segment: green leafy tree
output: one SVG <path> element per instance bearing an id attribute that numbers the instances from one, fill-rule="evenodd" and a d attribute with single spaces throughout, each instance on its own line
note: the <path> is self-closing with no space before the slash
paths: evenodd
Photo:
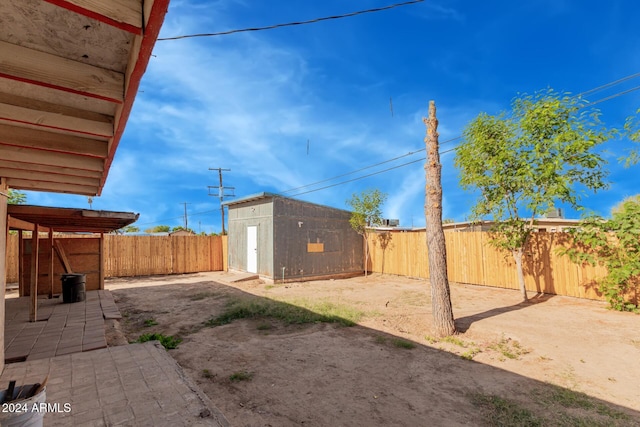
<path id="1" fill-rule="evenodd" d="M 117 230 L 118 234 L 136 233 L 140 231 L 140 228 L 136 226 L 132 225 L 129 225 Z"/>
<path id="2" fill-rule="evenodd" d="M 624 130 L 623 135 L 630 139 L 632 141 L 636 143 L 640 143 L 640 120 L 638 116 L 640 115 L 640 109 L 636 111 L 636 116 L 632 116 L 627 119 L 624 126 Z M 632 148 L 629 152 L 628 156 L 620 158 L 619 160 L 624 162 L 627 167 L 637 164 L 640 160 L 640 150 L 637 148 Z"/>
<path id="3" fill-rule="evenodd" d="M 158 233 L 167 233 L 171 230 L 170 226 L 166 225 L 158 225 L 151 228 L 145 229 L 145 233 L 149 234 Z"/>
<path id="4" fill-rule="evenodd" d="M 8 204 L 26 204 L 27 200 L 27 197 L 25 193 L 15 190 L 9 189 L 8 192 L 9 196 L 8 200 Z"/>
<path id="5" fill-rule="evenodd" d="M 171 232 L 183 231 L 187 231 L 193 234 L 196 234 L 193 230 L 189 228 L 185 228 L 184 226 L 176 226 L 171 229 Z"/>
<path id="6" fill-rule="evenodd" d="M 593 215 L 585 219 L 580 228 L 569 230 L 573 240 L 573 246 L 559 251 L 569 256 L 571 260 L 577 263 L 587 263 L 593 265 L 604 265 L 609 273 L 604 277 L 597 280 L 598 287 L 614 310 L 638 312 L 639 308 L 638 294 L 640 290 L 640 194 L 626 199 L 612 209 L 612 217 L 608 219 Z"/>
<path id="7" fill-rule="evenodd" d="M 603 126 L 599 119 L 599 111 L 586 108 L 586 102 L 570 95 L 557 93 L 550 89 L 530 96 L 524 95 L 513 100 L 511 114 L 502 113 L 496 117 L 482 113 L 468 124 L 464 131 L 464 142 L 456 150 L 455 165 L 459 168 L 462 188 L 479 190 L 480 196 L 472 210 L 473 220 L 479 220 L 491 216 L 496 224 L 492 229 L 492 244 L 511 253 L 516 263 L 519 287 L 525 302 L 527 298 L 522 265 L 523 253 L 534 227 L 536 217 L 552 208 L 556 202 L 566 203 L 579 211 L 581 195 L 586 189 L 596 191 L 606 187 L 605 179 L 604 160 L 597 152 L 599 145 L 612 138 L 614 133 Z"/>
<path id="8" fill-rule="evenodd" d="M 359 234 L 363 237 L 364 249 L 364 272 L 366 277 L 368 270 L 368 264 L 369 254 L 368 243 L 369 228 L 382 225 L 382 214 L 381 207 L 386 199 L 387 195 L 377 189 L 364 190 L 360 195 L 354 194 L 346 203 L 352 209 L 350 221 L 351 227 Z"/>

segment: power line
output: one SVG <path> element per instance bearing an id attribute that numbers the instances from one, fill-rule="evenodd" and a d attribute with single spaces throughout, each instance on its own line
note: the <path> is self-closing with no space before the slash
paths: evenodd
<path id="1" fill-rule="evenodd" d="M 599 103 L 607 101 L 640 89 L 640 86 L 636 86 L 636 87 L 617 93 L 593 102 L 587 104 L 586 106 L 591 106 L 599 104 Z"/>
<path id="2" fill-rule="evenodd" d="M 363 167 L 359 169 L 329 178 L 319 181 L 298 187 L 287 190 L 282 192 L 282 194 L 291 192 L 319 184 L 337 179 L 346 176 L 387 163 L 425 151 L 425 147 L 417 150 L 401 155 L 391 159 L 387 160 L 374 164 Z M 462 138 L 459 136 L 443 142 L 442 141 L 441 145 Z"/>
<path id="3" fill-rule="evenodd" d="M 290 197 L 293 197 L 313 192 L 333 187 L 355 181 L 372 176 L 392 170 L 412 164 L 424 161 L 421 157 L 420 159 L 415 160 L 382 170 L 358 177 L 348 180 L 337 183 L 323 187 L 311 190 L 304 192 L 298 193 Z"/>
<path id="4" fill-rule="evenodd" d="M 290 196 L 293 197 L 318 191 L 366 178 L 390 171 L 395 169 L 413 164 L 425 160 L 421 158 L 416 160 L 365 175 L 330 185 L 307 191 L 298 193 Z M 300 189 L 312 186 L 342 177 L 389 162 L 420 152 L 425 151 L 425 147 L 398 157 L 361 168 L 354 171 L 343 174 L 307 185 L 296 188 Z M 617 93 L 584 105 L 579 108 L 586 108 L 618 97 L 640 89 L 640 85 L 636 87 L 623 91 Z M 625 81 L 640 76 L 640 73 L 638 73 L 595 88 L 575 96 L 578 97 L 585 93 L 592 93 L 602 89 Z M 458 147 L 453 148 L 438 152 L 442 155 L 453 151 Z M 445 141 L 440 145 L 462 138 L 462 135 L 459 136 Z M 293 191 L 293 189 L 284 192 L 284 193 Z"/>
<path id="5" fill-rule="evenodd" d="M 237 33 L 268 30 L 285 27 L 309 24 L 330 20 L 340 19 L 368 13 L 373 13 L 409 5 L 423 2 L 425 0 L 412 0 L 406 2 L 394 4 L 387 6 L 376 8 L 347 13 L 346 14 L 317 18 L 305 21 L 292 22 L 261 27 L 238 29 L 213 33 L 204 33 L 188 35 L 184 35 L 157 39 L 159 41 L 177 40 L 180 39 L 200 37 L 209 37 L 233 34 Z"/>
<path id="6" fill-rule="evenodd" d="M 631 75 L 630 75 L 611 82 L 605 84 L 595 88 L 579 93 L 574 97 L 582 97 L 589 94 L 594 93 L 599 91 L 621 83 L 635 78 L 640 77 L 640 73 L 636 73 Z"/>
<path id="7" fill-rule="evenodd" d="M 425 147 L 397 157 L 360 168 L 356 170 L 292 189 L 281 192 L 286 193 L 320 184 L 353 174 L 368 169 L 424 151 Z M 294 194 L 289 197 L 293 197 L 314 192 L 370 177 L 419 162 L 426 160 L 421 158 L 409 162 L 365 175 L 330 185 Z M 640 77 L 640 73 L 634 74 L 581 93 L 574 97 L 578 97 L 604 89 L 634 78 Z M 640 89 L 640 85 L 636 87 L 623 91 L 617 93 L 587 104 L 580 108 L 589 107 L 618 97 Z M 148 223 L 138 224 L 142 226 L 147 225 L 151 225 L 170 220 L 184 218 L 180 216 Z M 191 217 L 195 216 L 209 214 L 216 211 L 211 210 L 195 213 L 191 213 Z M 444 141 L 439 145 L 442 145 L 462 138 L 462 135 Z M 442 155 L 453 151 L 458 147 L 453 147 L 438 153 Z"/>
<path id="8" fill-rule="evenodd" d="M 178 219 L 184 219 L 184 215 L 180 215 L 182 216 L 179 216 L 157 220 L 153 222 L 150 222 L 138 224 L 136 223 L 137 226 L 140 226 L 153 225 L 167 221 L 170 221 Z M 205 211 L 193 213 L 188 214 L 192 217 L 196 216 L 209 214 L 212 213 L 217 212 L 217 210 L 207 210 L 209 211 Z"/>
<path id="9" fill-rule="evenodd" d="M 293 197 L 317 191 L 333 187 L 355 181 L 369 177 L 396 169 L 416 163 L 421 162 L 426 160 L 421 158 L 408 162 L 389 168 L 358 177 L 348 180 L 337 183 L 327 186 L 311 190 L 304 192 L 298 193 L 292 196 Z M 455 150 L 458 147 L 452 147 L 452 148 L 439 152 L 439 156 L 445 154 Z"/>

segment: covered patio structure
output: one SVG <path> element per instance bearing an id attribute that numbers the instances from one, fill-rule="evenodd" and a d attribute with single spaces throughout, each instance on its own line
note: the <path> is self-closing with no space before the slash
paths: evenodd
<path id="1" fill-rule="evenodd" d="M 9 189 L 51 192 L 96 196 L 101 194 L 159 32 L 168 8 L 169 0 L 124 0 L 116 2 L 98 2 L 91 0 L 4 0 L 0 9 L 0 108 L 0 298 L 4 300 L 6 281 L 7 204 Z M 4 302 L 0 307 L 0 369 L 4 368 Z"/>
<path id="2" fill-rule="evenodd" d="M 8 205 L 7 223 L 10 230 L 17 230 L 19 235 L 19 293 L 21 297 L 30 296 L 29 318 L 31 322 L 37 320 L 38 294 L 45 294 L 51 298 L 62 291 L 59 281 L 62 273 L 78 273 L 86 275 L 86 291 L 104 289 L 104 260 L 103 235 L 126 226 L 136 221 L 139 215 L 132 213 L 21 205 Z M 70 238 L 54 232 L 65 233 L 94 233 L 82 238 Z M 23 239 L 23 231 L 29 231 L 31 235 L 30 239 Z M 45 242 L 41 242 L 43 232 L 48 236 Z"/>
<path id="3" fill-rule="evenodd" d="M 139 215 L 131 213 L 21 205 L 8 205 L 7 224 L 11 230 L 17 230 L 19 235 L 19 298 L 5 301 L 5 363 L 36 359 L 106 347 L 105 332 L 105 320 L 119 319 L 120 315 L 109 292 L 104 291 L 104 267 L 103 244 L 104 234 L 119 229 L 136 221 Z M 80 302 L 72 304 L 63 304 L 63 298 L 57 298 L 62 291 L 61 276 L 66 273 L 82 274 L 85 279 L 86 298 Z M 55 232 L 70 233 L 97 233 L 84 235 L 80 238 L 70 238 Z M 22 237 L 26 230 L 32 234 L 28 240 Z"/>
<path id="4" fill-rule="evenodd" d="M 165 351 L 152 345 L 131 349 L 127 346 L 69 354 L 8 365 L 5 370 L 5 317 L 6 249 L 9 226 L 7 203 L 10 189 L 99 196 L 102 191 L 168 8 L 169 0 L 3 0 L 0 9 L 0 154 L 0 308 L 0 365 L 2 389 L 9 379 L 28 381 L 34 375 L 41 381 L 40 371 L 49 375 L 48 398 L 72 404 L 70 414 L 47 413 L 47 425 L 220 425 L 206 408 L 192 418 L 184 415 L 197 411 L 203 401 Z M 55 224 L 20 218 L 13 213 L 10 227 L 17 229 L 32 228 L 36 237 L 33 243 L 37 247 L 39 231 L 57 230 Z M 29 296 L 37 298 L 37 262 L 30 265 Z M 37 305 L 32 303 L 33 320 L 37 319 Z M 23 337 L 27 332 L 20 332 L 13 339 Z M 163 392 L 172 394 L 163 399 Z"/>

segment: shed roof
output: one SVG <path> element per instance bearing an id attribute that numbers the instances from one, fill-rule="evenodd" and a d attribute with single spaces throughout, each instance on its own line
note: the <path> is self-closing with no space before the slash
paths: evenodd
<path id="1" fill-rule="evenodd" d="M 0 11 L 0 154 L 0 177 L 6 178 L 9 188 L 88 195 L 100 195 L 132 107 L 143 74 L 146 68 L 168 7 L 169 0 L 2 0 Z"/>
<path id="2" fill-rule="evenodd" d="M 245 203 L 267 199 L 277 199 L 275 198 L 291 200 L 303 204 L 315 206 L 336 211 L 351 212 L 347 210 L 319 204 L 297 199 L 279 194 L 275 193 L 267 192 L 261 192 L 254 194 L 250 195 L 237 199 L 230 201 L 223 202 L 222 204 L 229 207 Z"/>
<path id="3" fill-rule="evenodd" d="M 222 203 L 223 205 L 230 206 L 249 202 L 254 201 L 265 199 L 279 197 L 286 198 L 286 197 L 275 193 L 265 192 L 258 193 L 242 197 L 231 201 L 227 201 Z"/>
<path id="4" fill-rule="evenodd" d="M 7 208 L 9 228 L 18 229 L 31 229 L 28 224 L 37 224 L 55 231 L 66 232 L 110 232 L 131 224 L 137 220 L 140 215 L 134 213 L 68 208 L 47 207 L 30 205 L 8 205 Z"/>

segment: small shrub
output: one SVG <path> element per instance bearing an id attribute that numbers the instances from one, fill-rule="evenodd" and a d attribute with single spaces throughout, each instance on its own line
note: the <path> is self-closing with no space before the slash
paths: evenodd
<path id="1" fill-rule="evenodd" d="M 144 325 L 145 327 L 149 327 L 158 325 L 158 323 L 155 319 L 151 318 L 144 320 Z"/>
<path id="2" fill-rule="evenodd" d="M 516 402 L 493 395 L 486 395 L 479 393 L 471 395 L 471 403 L 482 410 L 486 424 L 493 426 L 522 426 L 535 427 L 544 425 L 543 420 L 527 409 L 522 407 Z"/>
<path id="3" fill-rule="evenodd" d="M 188 298 L 192 301 L 195 301 L 202 300 L 206 298 L 215 296 L 216 295 L 212 292 L 200 292 L 189 296 L 191 297 Z"/>
<path id="4" fill-rule="evenodd" d="M 364 313 L 347 306 L 328 302 L 313 302 L 306 300 L 300 300 L 288 302 L 265 299 L 242 298 L 232 300 L 228 303 L 224 312 L 218 316 L 211 318 L 205 322 L 205 326 L 213 327 L 228 324 L 237 319 L 254 318 L 274 318 L 289 324 L 302 324 L 323 322 L 340 324 L 344 326 L 354 326 Z"/>
<path id="5" fill-rule="evenodd" d="M 202 377 L 209 379 L 213 378 L 215 376 L 207 369 L 203 369 L 202 372 Z"/>
<path id="6" fill-rule="evenodd" d="M 232 382 L 247 381 L 251 380 L 253 377 L 253 373 L 251 373 L 247 371 L 240 371 L 233 373 L 229 378 Z"/>
<path id="7" fill-rule="evenodd" d="M 503 356 L 510 359 L 519 359 L 523 355 L 529 353 L 530 351 L 524 348 L 516 341 L 503 337 L 500 341 L 488 347 L 498 352 Z"/>
<path id="8" fill-rule="evenodd" d="M 596 413 L 600 415 L 611 419 L 624 420 L 628 419 L 627 415 L 604 404 L 583 393 L 566 388 L 554 385 L 549 385 L 548 389 L 539 389 L 534 391 L 535 400 L 545 405 L 558 405 L 564 408 L 575 408 Z"/>
<path id="9" fill-rule="evenodd" d="M 474 347 L 465 352 L 460 355 L 461 357 L 462 358 L 466 360 L 473 360 L 474 357 L 482 351 L 478 348 Z"/>
<path id="10" fill-rule="evenodd" d="M 416 345 L 412 342 L 402 339 L 398 338 L 393 340 L 393 345 L 396 347 L 406 349 L 412 349 L 416 347 Z"/>
<path id="11" fill-rule="evenodd" d="M 140 336 L 136 342 L 141 343 L 157 340 L 162 344 L 165 349 L 176 349 L 178 345 L 182 340 L 180 338 L 172 336 L 167 336 L 157 333 L 151 334 L 144 334 Z"/>
<path id="12" fill-rule="evenodd" d="M 456 345 L 460 347 L 466 348 L 467 344 L 462 340 L 454 336 L 448 336 L 441 339 L 442 342 L 445 342 Z"/>
<path id="13" fill-rule="evenodd" d="M 640 194 L 625 199 L 612 209 L 612 215 L 610 219 L 594 216 L 586 218 L 578 229 L 573 229 L 569 232 L 572 239 L 572 247 L 558 249 L 558 253 L 569 256 L 572 261 L 579 264 L 602 265 L 606 267 L 607 275 L 596 280 L 600 292 L 604 295 L 613 310 L 640 313 L 640 301 L 636 298 L 640 287 Z"/>
<path id="14" fill-rule="evenodd" d="M 435 344 L 436 343 L 439 341 L 437 338 L 427 335 L 426 337 L 425 335 L 425 340 L 431 344 Z"/>
<path id="15" fill-rule="evenodd" d="M 378 344 L 385 344 L 387 340 L 384 336 L 378 335 L 375 338 L 375 342 Z"/>

